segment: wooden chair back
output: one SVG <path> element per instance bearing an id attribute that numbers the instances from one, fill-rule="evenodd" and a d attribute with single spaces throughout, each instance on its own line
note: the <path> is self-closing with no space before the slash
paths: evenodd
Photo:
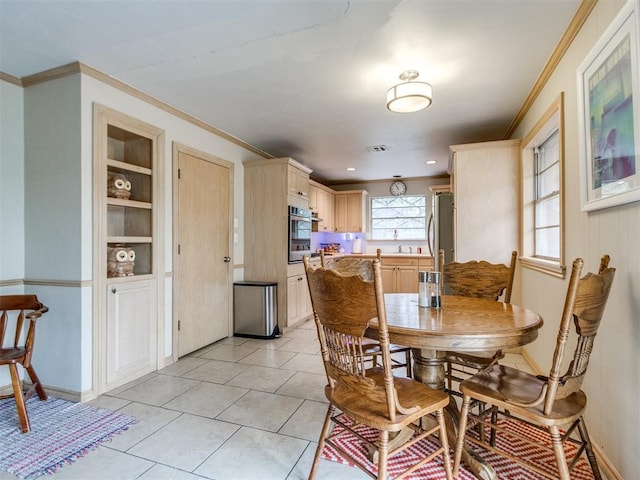
<path id="1" fill-rule="evenodd" d="M 512 252 L 509 266 L 502 264 L 494 264 L 484 261 L 471 261 L 464 263 L 456 262 L 444 263 L 444 250 L 439 250 L 439 265 L 442 270 L 444 293 L 449 294 L 493 299 L 497 301 L 504 292 L 504 303 L 510 303 L 517 258 L 517 251 Z"/>
<path id="2" fill-rule="evenodd" d="M 346 257 L 330 258 L 325 257 L 324 252 L 321 250 L 321 264 L 322 268 L 331 269 L 340 272 L 344 274 L 359 275 L 364 279 L 368 281 L 373 281 L 372 259 L 344 256 Z M 377 249 L 377 259 L 381 260 L 381 250 Z"/>
<path id="3" fill-rule="evenodd" d="M 601 260 L 597 275 L 590 272 L 580 279 L 584 263 L 580 257 L 573 262 L 571 275 L 558 334 L 551 370 L 546 384 L 541 393 L 544 397 L 544 415 L 549 415 L 552 411 L 555 400 L 567 397 L 580 390 L 588 367 L 590 355 L 593 349 L 594 340 L 601 322 L 615 273 L 615 268 L 608 267 L 610 259 L 609 255 L 604 255 Z M 575 328 L 577 343 L 572 360 L 565 374 L 560 376 L 565 349 L 571 332 L 572 323 Z"/>
<path id="4" fill-rule="evenodd" d="M 404 407 L 397 402 L 397 394 L 395 390 L 389 348 L 389 339 L 380 269 L 380 263 L 377 259 L 372 262 L 373 274 L 373 281 L 367 281 L 359 275 L 345 275 L 333 269 L 319 268 L 314 270 L 309 264 L 308 258 L 303 258 L 305 267 L 324 364 L 330 387 L 340 384 L 352 391 L 354 400 L 385 406 L 388 417 L 393 422 L 398 413 L 411 413 L 413 409 Z M 363 336 L 371 320 L 377 318 L 378 330 L 384 382 L 380 384 L 369 377 L 370 370 L 365 367 L 367 339 Z M 379 367 L 373 370 L 379 371 Z"/>
<path id="5" fill-rule="evenodd" d="M 13 394 L 0 396 L 0 398 L 14 397 L 22 432 L 26 433 L 30 431 L 30 424 L 26 407 L 26 400 L 36 391 L 41 400 L 47 400 L 47 395 L 31 363 L 35 338 L 36 322 L 42 315 L 48 311 L 47 307 L 40 303 L 35 295 L 5 295 L 0 297 L 0 366 L 8 366 L 11 379 Z M 16 365 L 22 365 L 31 380 L 32 385 L 26 393 L 23 392 L 20 378 Z M 22 342 L 22 336 L 25 321 L 29 322 L 26 337 Z M 15 323 L 12 319 L 15 314 Z"/>

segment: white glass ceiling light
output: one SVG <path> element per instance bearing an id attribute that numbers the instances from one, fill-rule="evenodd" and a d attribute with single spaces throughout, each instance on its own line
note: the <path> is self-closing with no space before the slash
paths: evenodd
<path id="1" fill-rule="evenodd" d="M 432 102 L 432 88 L 430 84 L 423 82 L 419 82 L 413 81 L 419 76 L 419 72 L 415 70 L 409 70 L 400 74 L 399 78 L 405 82 L 390 88 L 387 92 L 387 108 L 391 111 L 401 113 L 410 113 L 422 110 L 430 106 Z"/>

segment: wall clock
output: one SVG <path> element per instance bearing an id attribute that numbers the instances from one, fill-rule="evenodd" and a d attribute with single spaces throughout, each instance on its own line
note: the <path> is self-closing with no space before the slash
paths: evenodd
<path id="1" fill-rule="evenodd" d="M 400 181 L 396 181 L 391 184 L 390 189 L 391 194 L 395 196 L 399 196 L 405 194 L 407 188 L 404 182 Z"/>

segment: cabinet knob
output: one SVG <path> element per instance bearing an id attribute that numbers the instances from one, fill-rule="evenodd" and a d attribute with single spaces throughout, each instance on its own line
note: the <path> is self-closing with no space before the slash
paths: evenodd
<path id="1" fill-rule="evenodd" d="M 224 262 L 227 263 L 229 263 L 231 261 L 231 257 L 227 256 L 224 257 Z"/>
<path id="2" fill-rule="evenodd" d="M 111 290 L 111 291 L 114 295 L 117 291 L 115 287 L 114 286 Z"/>

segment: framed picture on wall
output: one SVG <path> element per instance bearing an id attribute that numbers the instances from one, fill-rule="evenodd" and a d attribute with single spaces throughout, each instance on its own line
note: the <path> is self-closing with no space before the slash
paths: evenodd
<path id="1" fill-rule="evenodd" d="M 638 54 L 640 47 L 638 38 L 639 22 L 638 13 L 640 0 L 629 0 L 578 68 L 579 155 L 581 180 L 581 211 L 591 211 L 640 200 L 640 70 Z"/>

